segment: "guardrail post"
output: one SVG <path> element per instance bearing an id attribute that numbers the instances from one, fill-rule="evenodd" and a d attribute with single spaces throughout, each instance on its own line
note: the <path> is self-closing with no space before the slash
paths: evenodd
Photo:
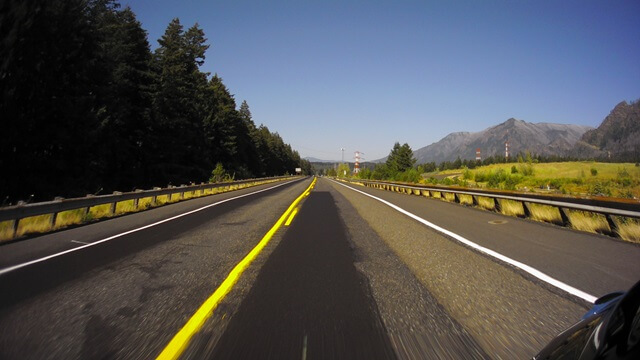
<path id="1" fill-rule="evenodd" d="M 479 204 L 478 197 L 475 195 L 471 195 L 472 199 L 472 202 L 473 206 L 479 206 Z"/>
<path id="2" fill-rule="evenodd" d="M 155 196 L 152 196 L 151 201 L 151 206 L 156 206 L 157 204 L 157 195 L 153 195 Z M 153 190 L 159 190 L 162 189 L 158 187 L 154 187 Z"/>
<path id="3" fill-rule="evenodd" d="M 19 218 L 17 218 L 13 220 L 12 229 L 12 234 L 11 238 L 15 238 L 17 235 L 18 231 L 19 223 L 21 219 Z"/>
<path id="4" fill-rule="evenodd" d="M 460 203 L 460 198 L 458 193 L 454 193 L 454 200 L 456 203 Z"/>
<path id="5" fill-rule="evenodd" d="M 529 203 L 523 201 L 522 204 L 525 218 L 530 218 L 532 214 L 531 211 L 531 209 Z"/>
<path id="6" fill-rule="evenodd" d="M 613 218 L 613 216 L 609 214 L 605 215 L 607 222 L 610 228 L 611 235 L 615 237 L 619 237 L 619 229 L 618 225 Z"/>
<path id="7" fill-rule="evenodd" d="M 90 210 L 91 207 L 89 206 L 84 208 L 83 209 L 83 220 L 89 214 Z M 87 194 L 86 197 L 92 197 L 95 195 L 91 194 Z"/>
<path id="8" fill-rule="evenodd" d="M 501 205 L 498 198 L 493 198 L 494 202 L 494 211 L 500 213 L 502 209 L 501 210 Z"/>
<path id="9" fill-rule="evenodd" d="M 50 227 L 53 229 L 55 225 L 57 218 L 58 212 L 53 212 L 50 217 Z M 55 197 L 54 200 L 57 201 L 61 201 L 65 199 L 62 197 Z"/>
<path id="10" fill-rule="evenodd" d="M 56 212 L 55 212 L 51 214 L 50 219 L 50 226 L 52 229 L 56 226 L 55 225 L 57 218 L 58 213 Z"/>
<path id="11" fill-rule="evenodd" d="M 134 209 L 137 210 L 139 206 L 139 202 L 140 198 L 138 197 L 134 199 Z M 136 189 L 135 192 L 141 192 L 144 190 L 138 189 Z"/>
<path id="12" fill-rule="evenodd" d="M 116 201 L 112 203 L 111 202 L 109 214 L 112 215 L 114 215 L 116 211 L 117 203 L 117 201 Z M 115 195 L 119 195 L 123 193 L 116 191 L 115 191 L 112 193 Z"/>
<path id="13" fill-rule="evenodd" d="M 567 210 L 561 207 L 558 207 L 559 212 L 562 220 L 563 226 L 568 227 L 572 226 L 571 225 L 570 218 L 568 217 Z"/>

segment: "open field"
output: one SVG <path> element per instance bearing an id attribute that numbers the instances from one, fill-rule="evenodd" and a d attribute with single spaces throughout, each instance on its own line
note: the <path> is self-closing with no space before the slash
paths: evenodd
<path id="1" fill-rule="evenodd" d="M 602 163 L 590 161 L 582 162 L 532 163 L 518 163 L 494 164 L 471 169 L 459 169 L 442 171 L 436 173 L 422 174 L 426 178 L 442 178 L 441 183 L 466 181 L 468 185 L 486 188 L 504 189 L 525 191 L 562 193 L 574 195 L 598 195 L 625 198 L 640 198 L 640 167 L 632 163 Z"/>

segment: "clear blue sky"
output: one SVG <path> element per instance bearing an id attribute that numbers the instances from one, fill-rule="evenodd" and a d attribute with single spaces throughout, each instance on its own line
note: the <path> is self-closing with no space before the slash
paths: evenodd
<path id="1" fill-rule="evenodd" d="M 186 29 L 197 21 L 206 34 L 210 47 L 203 70 L 220 75 L 239 103 L 247 99 L 256 124 L 262 123 L 278 133 L 302 155 L 326 159 L 340 159 L 340 147 L 346 147 L 345 159 L 352 159 L 354 150 L 361 150 L 370 161 L 386 156 L 396 141 L 409 143 L 414 150 L 432 143 L 454 131 L 478 131 L 513 117 L 531 122 L 571 123 L 597 126 L 619 101 L 640 99 L 640 0 L 597 1 L 578 0 L 546 1 L 270 1 L 120 0 L 132 8 L 148 33 L 153 50 L 171 18 L 178 17 Z"/>

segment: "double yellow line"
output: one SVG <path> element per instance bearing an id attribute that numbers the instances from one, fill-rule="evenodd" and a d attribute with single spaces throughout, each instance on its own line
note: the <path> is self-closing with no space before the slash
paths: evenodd
<path id="1" fill-rule="evenodd" d="M 242 274 L 267 244 L 303 198 L 308 195 L 316 184 L 317 178 L 314 178 L 308 188 L 299 196 L 295 199 L 274 225 L 265 235 L 261 240 L 232 270 L 226 278 L 210 297 L 204 302 L 196 312 L 173 338 L 156 359 L 176 359 L 183 353 L 192 337 L 199 331 L 205 322 L 212 314 L 219 304 L 230 291 L 237 282 Z M 292 220 L 295 215 L 291 215 Z"/>

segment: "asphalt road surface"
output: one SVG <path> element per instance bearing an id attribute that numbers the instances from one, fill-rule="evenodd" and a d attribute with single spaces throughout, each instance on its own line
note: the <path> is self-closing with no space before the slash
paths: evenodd
<path id="1" fill-rule="evenodd" d="M 273 236 L 180 350 L 181 358 L 260 359 L 499 359 L 530 358 L 558 333 L 579 319 L 590 304 L 522 271 L 468 247 L 351 188 L 369 193 L 476 243 L 535 268 L 563 282 L 595 296 L 630 287 L 640 278 L 640 247 L 603 236 L 582 233 L 425 198 L 342 184 L 321 178 L 290 214 L 288 209 L 313 181 L 308 178 L 297 181 L 266 185 L 182 202 L 93 224 L 0 246 L 0 359 L 81 358 L 155 358 L 165 351 L 202 305 L 224 287 L 232 270 L 271 232 Z M 76 248 L 70 252 L 25 266 L 19 265 Z"/>

